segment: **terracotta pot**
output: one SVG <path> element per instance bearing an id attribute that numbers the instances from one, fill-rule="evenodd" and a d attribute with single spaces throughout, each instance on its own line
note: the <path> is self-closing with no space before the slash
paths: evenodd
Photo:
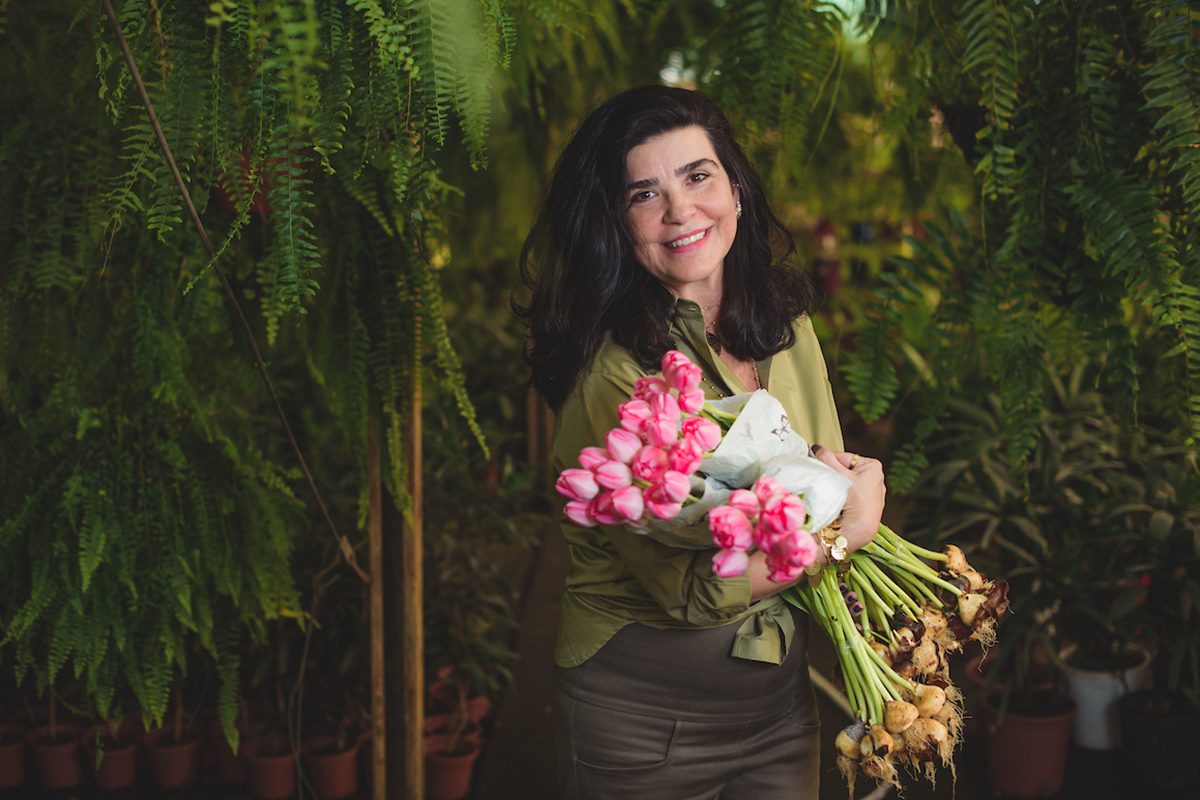
<path id="1" fill-rule="evenodd" d="M 145 740 L 150 756 L 151 767 L 157 784 L 164 791 L 188 787 L 194 783 L 197 777 L 199 760 L 199 740 L 194 737 L 189 737 L 177 742 L 166 735 L 165 731 L 159 729 L 148 733 Z"/>
<path id="2" fill-rule="evenodd" d="M 1034 705 L 1045 710 L 1046 714 L 1024 713 L 1027 709 L 999 709 L 1001 693 L 997 690 L 985 696 L 981 705 L 983 721 L 988 732 L 988 774 L 992 787 L 1003 794 L 1018 798 L 1031 798 L 1055 795 L 1061 787 L 1071 735 L 1074 707 L 1068 700 L 1047 695 Z"/>
<path id="3" fill-rule="evenodd" d="M 296 789 L 296 762 L 294 752 L 271 752 L 264 748 L 265 740 L 255 739 L 243 743 L 242 751 L 249 787 L 254 796 L 263 800 L 273 800 L 292 797 Z"/>
<path id="4" fill-rule="evenodd" d="M 93 769 L 93 781 L 100 788 L 110 791 L 130 787 L 135 782 L 137 770 L 137 743 L 131 738 L 112 735 L 111 725 L 101 726 L 102 747 L 101 762 L 96 766 L 96 729 L 90 729 L 83 735 L 82 745 L 89 764 Z"/>
<path id="5" fill-rule="evenodd" d="M 1180 693 L 1163 690 L 1144 690 L 1128 694 L 1119 702 L 1125 756 L 1133 773 L 1145 784 L 1159 790 L 1161 795 L 1185 796 L 1177 790 L 1195 786 L 1200 780 L 1200 762 L 1196 742 L 1200 740 L 1200 712 Z"/>
<path id="6" fill-rule="evenodd" d="M 80 726 L 68 723 L 57 724 L 55 736 L 51 738 L 49 725 L 34 729 L 30 739 L 43 787 L 47 789 L 65 789 L 77 787 L 82 781 L 82 761 L 80 744 L 81 730 Z"/>
<path id="7" fill-rule="evenodd" d="M 28 732 L 27 727 L 13 723 L 0 724 L 0 791 L 21 786 L 25 782 L 26 756 L 26 739 Z"/>
<path id="8" fill-rule="evenodd" d="M 440 734 L 453 735 L 457 727 L 456 715 L 451 713 L 427 715 L 424 720 L 423 729 L 425 735 Z M 468 719 L 459 733 L 460 738 L 470 740 L 477 743 L 482 743 L 482 727 L 476 722 Z"/>
<path id="9" fill-rule="evenodd" d="M 436 734 L 426 738 L 426 793 L 429 800 L 458 800 L 469 795 L 473 769 L 480 752 L 479 744 L 466 740 L 460 740 L 451 748 L 450 736 Z"/>
<path id="10" fill-rule="evenodd" d="M 346 742 L 344 747 L 339 749 L 336 737 L 330 736 L 321 736 L 313 739 L 305 745 L 303 756 L 307 774 L 314 790 L 321 800 L 335 800 L 353 795 L 358 789 L 357 759 L 361 745 L 360 740 L 356 738 Z"/>
<path id="11" fill-rule="evenodd" d="M 220 783 L 226 786 L 242 786 L 246 781 L 245 765 L 242 757 L 233 751 L 225 735 L 219 720 L 211 719 L 207 729 L 207 750 L 217 773 Z"/>
<path id="12" fill-rule="evenodd" d="M 1136 662 L 1130 667 L 1107 670 L 1079 668 L 1068 662 L 1064 668 L 1069 689 L 1077 708 L 1073 734 L 1075 743 L 1084 748 L 1099 750 L 1113 750 L 1122 746 L 1118 703 L 1121 697 L 1131 692 L 1150 688 L 1152 681 L 1149 652 L 1143 648 L 1137 648 L 1132 652 Z"/>

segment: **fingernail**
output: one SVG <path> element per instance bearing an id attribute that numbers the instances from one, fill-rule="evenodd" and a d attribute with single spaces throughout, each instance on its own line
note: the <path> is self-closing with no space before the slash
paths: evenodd
<path id="1" fill-rule="evenodd" d="M 814 455 L 817 455 L 823 449 L 821 445 L 817 444 L 811 445 L 811 449 Z"/>

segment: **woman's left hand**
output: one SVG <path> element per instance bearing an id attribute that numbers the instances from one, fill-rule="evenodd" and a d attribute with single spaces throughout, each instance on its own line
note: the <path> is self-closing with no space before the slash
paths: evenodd
<path id="1" fill-rule="evenodd" d="M 886 489 L 882 465 L 879 460 L 848 452 L 835 452 L 829 448 L 816 446 L 814 450 L 815 457 L 850 480 L 851 484 L 842 515 L 841 532 L 848 544 L 848 550 L 853 551 L 863 547 L 874 538 L 880 525 L 885 501 Z"/>

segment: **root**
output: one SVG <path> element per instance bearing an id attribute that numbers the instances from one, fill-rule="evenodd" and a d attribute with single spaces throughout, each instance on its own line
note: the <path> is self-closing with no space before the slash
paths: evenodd
<path id="1" fill-rule="evenodd" d="M 890 759 L 872 755 L 861 758 L 860 764 L 865 775 L 881 782 L 890 784 L 897 789 L 902 789 L 897 770 Z"/>
<path id="2" fill-rule="evenodd" d="M 836 760 L 837 767 L 843 778 L 847 782 L 849 800 L 853 800 L 858 765 L 857 761 L 851 759 L 839 754 Z"/>

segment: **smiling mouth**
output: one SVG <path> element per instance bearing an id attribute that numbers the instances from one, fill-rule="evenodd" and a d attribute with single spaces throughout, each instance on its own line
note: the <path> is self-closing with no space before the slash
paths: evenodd
<path id="1" fill-rule="evenodd" d="M 703 230 L 666 243 L 666 247 L 670 249 L 675 249 L 695 243 L 707 237 L 712 228 L 708 228 Z"/>

